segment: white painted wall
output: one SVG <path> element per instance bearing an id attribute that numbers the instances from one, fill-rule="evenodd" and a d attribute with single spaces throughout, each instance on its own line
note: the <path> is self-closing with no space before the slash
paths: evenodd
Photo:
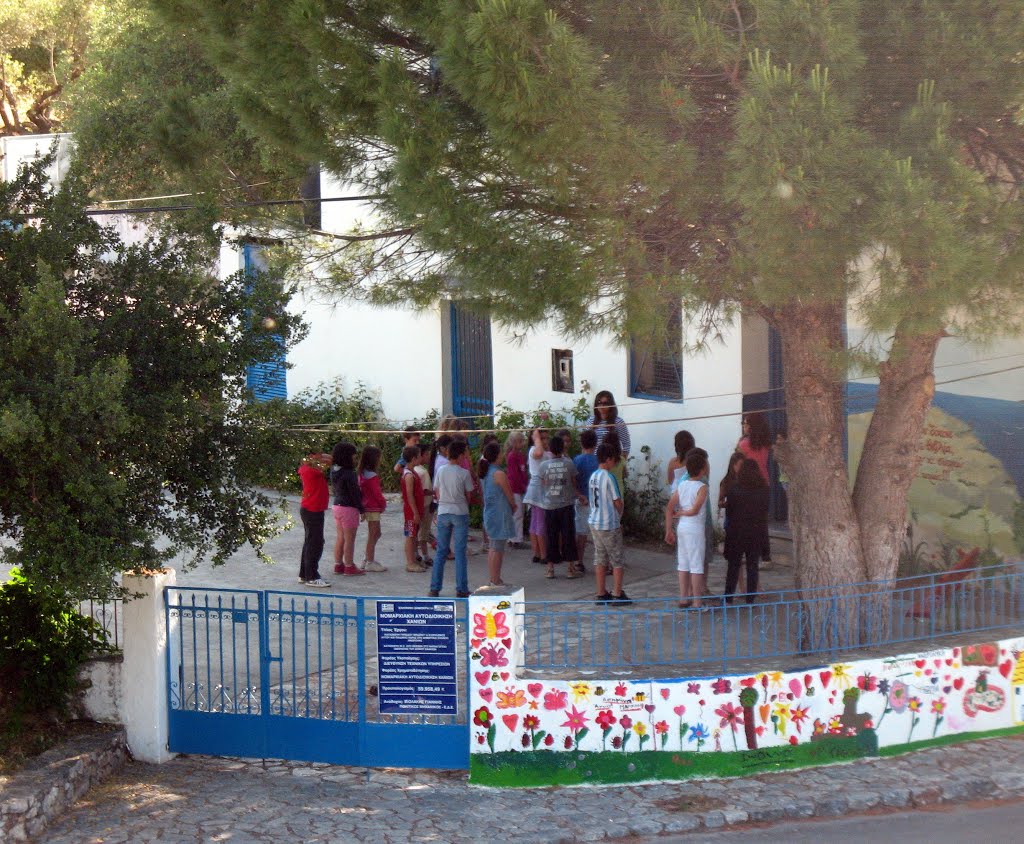
<path id="1" fill-rule="evenodd" d="M 2 173 L 5 181 L 11 181 L 17 176 L 21 167 L 47 154 L 56 145 L 56 157 L 47 170 L 50 182 L 54 187 L 58 187 L 69 168 L 72 150 L 71 136 L 65 132 L 58 134 L 39 134 L 4 137 L 0 139 L 0 152 L 3 156 Z"/>

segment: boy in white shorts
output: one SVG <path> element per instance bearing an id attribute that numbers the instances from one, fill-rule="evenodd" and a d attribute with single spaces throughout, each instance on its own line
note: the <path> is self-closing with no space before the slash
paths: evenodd
<path id="1" fill-rule="evenodd" d="M 707 498 L 708 485 L 702 482 L 708 474 L 708 462 L 702 453 L 692 450 L 686 455 L 686 467 L 688 478 L 677 484 L 667 505 L 665 516 L 665 543 L 677 545 L 677 564 L 680 596 L 679 607 L 701 609 L 705 586 L 704 562 L 705 552 L 705 521 L 703 511 Z"/>

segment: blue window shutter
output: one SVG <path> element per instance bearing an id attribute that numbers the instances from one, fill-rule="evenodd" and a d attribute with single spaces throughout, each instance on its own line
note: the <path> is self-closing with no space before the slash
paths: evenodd
<path id="1" fill-rule="evenodd" d="M 284 341 L 279 337 L 275 337 L 280 350 L 271 360 L 249 366 L 246 375 L 246 385 L 256 401 L 264 401 L 287 398 L 287 390 Z M 265 268 L 260 245 L 250 243 L 243 246 L 243 267 L 246 276 L 253 276 Z"/>

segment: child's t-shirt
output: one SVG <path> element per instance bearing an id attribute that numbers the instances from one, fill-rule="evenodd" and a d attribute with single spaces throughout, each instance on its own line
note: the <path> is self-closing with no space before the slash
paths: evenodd
<path id="1" fill-rule="evenodd" d="M 577 474 L 576 482 L 578 491 L 580 495 L 587 497 L 589 493 L 589 481 L 592 474 L 598 469 L 599 464 L 595 453 L 582 453 L 573 459 Z"/>
<path id="2" fill-rule="evenodd" d="M 676 487 L 676 493 L 678 497 L 678 506 L 680 510 L 688 510 L 693 508 L 699 493 L 706 485 L 700 481 L 687 479 L 679 482 Z M 704 512 L 699 512 L 695 515 L 689 516 L 679 516 L 678 521 L 677 532 L 683 533 L 704 534 L 705 526 L 705 517 Z"/>
<path id="3" fill-rule="evenodd" d="M 420 479 L 424 490 L 427 493 L 432 492 L 432 483 L 429 472 L 425 465 L 419 464 L 414 467 L 413 470 Z"/>
<path id="4" fill-rule="evenodd" d="M 423 518 L 424 512 L 424 489 L 421 481 L 416 471 L 404 468 L 401 479 L 401 491 L 403 503 L 403 514 L 405 521 L 412 521 L 417 518 Z M 410 475 L 413 479 L 413 488 L 411 501 L 409 494 L 406 480 Z M 414 501 L 419 515 L 412 509 Z"/>
<path id="5" fill-rule="evenodd" d="M 618 529 L 621 525 L 621 517 L 614 505 L 615 501 L 622 497 L 616 480 L 613 474 L 604 469 L 598 468 L 590 476 L 588 483 L 589 512 L 588 523 L 591 528 L 602 531 L 609 531 Z"/>
<path id="6" fill-rule="evenodd" d="M 543 488 L 544 508 L 551 510 L 559 509 L 572 506 L 575 500 L 576 494 L 575 480 L 576 470 L 574 463 L 566 457 L 555 457 L 542 463 L 540 472 Z"/>

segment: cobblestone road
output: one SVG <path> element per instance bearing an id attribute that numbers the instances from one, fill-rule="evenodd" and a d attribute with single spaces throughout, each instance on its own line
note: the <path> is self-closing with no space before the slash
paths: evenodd
<path id="1" fill-rule="evenodd" d="M 499 790 L 470 787 L 461 773 L 385 771 L 290 763 L 269 763 L 200 757 L 179 758 L 162 766 L 131 763 L 122 774 L 92 792 L 43 836 L 51 844 L 120 844 L 128 842 L 349 842 L 477 842 L 481 840 L 532 842 L 583 842 L 630 837 L 645 839 L 673 833 L 699 833 L 732 825 L 848 814 L 888 808 L 895 810 L 969 800 L 1024 797 L 1024 741 L 1023 737 L 986 740 L 898 756 L 744 779 L 600 788 Z"/>

